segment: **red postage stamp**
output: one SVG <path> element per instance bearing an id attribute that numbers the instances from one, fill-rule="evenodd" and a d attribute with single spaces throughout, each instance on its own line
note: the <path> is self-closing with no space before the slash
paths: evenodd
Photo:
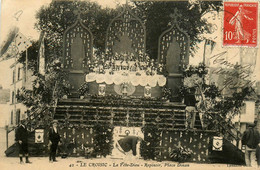
<path id="1" fill-rule="evenodd" d="M 223 33 L 223 45 L 226 46 L 239 46 L 256 47 L 258 42 L 257 36 L 258 28 L 258 2 L 249 2 L 243 1 L 245 2 L 224 2 L 224 21 L 223 28 L 224 26 Z"/>

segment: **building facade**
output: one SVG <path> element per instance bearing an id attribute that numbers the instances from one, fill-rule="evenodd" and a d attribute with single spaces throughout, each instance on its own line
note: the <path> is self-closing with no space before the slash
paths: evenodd
<path id="1" fill-rule="evenodd" d="M 32 79 L 33 81 L 32 72 L 28 68 L 27 57 L 28 59 L 28 49 L 30 48 L 31 44 L 27 38 L 23 35 L 18 32 L 5 44 L 6 48 L 1 54 L 2 63 L 8 65 L 10 73 L 6 70 L 5 78 L 9 85 L 10 86 L 6 87 L 10 91 L 9 98 L 9 102 L 5 104 L 9 111 L 8 115 L 4 117 L 5 126 L 6 124 L 10 127 L 14 127 L 19 124 L 19 123 L 21 119 L 25 119 L 27 117 L 26 112 L 27 108 L 21 102 L 17 100 L 17 96 L 23 88 L 28 89 L 32 88 Z M 25 63 L 19 62 L 19 60 L 24 54 L 26 59 Z"/>

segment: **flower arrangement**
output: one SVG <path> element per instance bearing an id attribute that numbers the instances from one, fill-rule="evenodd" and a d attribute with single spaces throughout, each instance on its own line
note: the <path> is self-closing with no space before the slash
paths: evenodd
<path id="1" fill-rule="evenodd" d="M 165 66 L 164 64 L 155 62 L 155 60 L 150 58 L 146 53 L 142 54 L 124 53 L 116 53 L 113 55 L 105 53 L 102 53 L 98 55 L 94 55 L 93 58 L 94 58 L 92 63 L 89 61 L 88 63 L 90 71 L 91 72 L 93 72 L 101 74 L 109 73 L 110 74 L 114 74 L 114 72 L 121 71 L 139 72 L 142 71 L 149 75 L 164 74 L 165 70 Z"/>
<path id="2" fill-rule="evenodd" d="M 186 94 L 188 94 L 188 92 L 189 88 L 185 86 L 181 86 L 179 89 L 179 94 L 182 99 Z"/>
<path id="3" fill-rule="evenodd" d="M 171 89 L 166 87 L 165 85 L 162 89 L 162 98 L 167 100 L 171 100 L 172 98 L 172 94 Z"/>
<path id="4" fill-rule="evenodd" d="M 185 69 L 183 75 L 184 73 L 184 77 L 189 77 L 195 74 L 199 76 L 200 78 L 204 75 L 208 73 L 207 66 L 206 68 L 205 64 L 201 63 L 200 62 L 198 66 L 193 66 L 191 65 Z"/>
<path id="5" fill-rule="evenodd" d="M 82 96 L 84 96 L 87 92 L 88 94 L 89 88 L 89 87 L 88 83 L 83 83 L 78 90 L 79 95 Z"/>
<path id="6" fill-rule="evenodd" d="M 179 147 L 178 148 L 171 151 L 169 155 L 171 160 L 179 162 L 183 162 L 187 161 L 190 157 L 191 158 L 192 153 L 193 153 L 190 149 L 186 149 L 181 146 Z"/>

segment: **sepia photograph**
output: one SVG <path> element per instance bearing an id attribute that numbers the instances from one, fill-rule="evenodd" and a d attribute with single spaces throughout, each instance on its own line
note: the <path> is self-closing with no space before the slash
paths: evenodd
<path id="1" fill-rule="evenodd" d="M 31 169 L 36 170 L 57 169 L 184 169 L 260 169 L 260 93 L 259 0 L 36 0 L 0 0 L 0 166 L 2 170 L 15 169 Z"/>

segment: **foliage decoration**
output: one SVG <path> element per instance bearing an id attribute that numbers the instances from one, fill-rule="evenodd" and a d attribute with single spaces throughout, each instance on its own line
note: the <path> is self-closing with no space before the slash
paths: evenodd
<path id="1" fill-rule="evenodd" d="M 82 19 L 83 24 L 87 25 L 87 26 L 91 31 L 94 37 L 94 47 L 98 53 L 105 50 L 105 43 L 106 35 L 105 37 L 106 30 L 110 22 L 116 15 L 117 10 L 108 8 L 103 8 L 95 2 L 83 1 L 52 1 L 49 6 L 44 6 L 40 9 L 36 15 L 37 21 L 35 25 L 36 29 L 40 31 L 45 32 L 46 49 L 47 53 L 52 53 L 58 56 L 62 56 L 62 51 L 63 35 L 64 31 L 76 21 L 77 17 L 76 9 L 79 12 Z"/>
<path id="2" fill-rule="evenodd" d="M 16 96 L 19 101 L 25 105 L 28 109 L 28 115 L 36 114 L 35 115 L 35 117 L 42 117 L 42 119 L 47 116 L 51 116 L 51 112 L 46 112 L 45 110 L 51 106 L 55 104 L 55 101 L 63 97 L 63 95 L 69 95 L 70 93 L 70 88 L 71 88 L 69 83 L 66 79 L 67 77 L 66 73 L 62 71 L 61 66 L 61 64 L 59 60 L 53 60 L 53 62 L 48 64 L 47 69 L 45 75 L 40 75 L 42 74 L 37 73 L 33 82 L 33 87 L 32 89 L 28 89 L 22 88 L 20 92 Z M 36 127 L 40 125 L 40 121 L 40 120 L 36 119 L 36 118 L 32 120 Z"/>
<path id="3" fill-rule="evenodd" d="M 172 90 L 171 89 L 166 87 L 165 85 L 162 89 L 162 98 L 168 100 L 170 100 L 171 102 L 172 96 Z"/>
<path id="4" fill-rule="evenodd" d="M 241 112 L 241 109 L 244 104 L 244 101 L 254 93 L 254 91 L 250 83 L 247 83 L 243 86 L 239 87 L 233 86 L 235 87 L 225 87 L 230 89 L 230 95 L 226 96 L 223 92 L 223 88 L 221 91 L 214 83 L 208 84 L 206 80 L 207 78 L 208 68 L 206 68 L 204 64 L 200 64 L 197 66 L 189 66 L 184 72 L 184 85 L 180 88 L 180 92 L 181 98 L 188 94 L 189 89 L 196 89 L 196 96 L 199 101 L 197 105 L 197 110 L 202 113 L 204 113 L 202 116 L 202 120 L 205 128 L 217 130 L 219 133 L 224 134 L 230 139 L 240 134 L 231 121 L 233 117 Z M 242 67 L 240 66 L 234 65 L 233 72 L 238 72 L 237 68 Z M 234 135 L 230 129 L 231 129 L 238 134 Z"/>
<path id="5" fill-rule="evenodd" d="M 146 49 L 147 47 L 147 52 L 151 58 L 156 58 L 158 53 L 158 38 L 162 32 L 166 30 L 171 27 L 172 22 L 173 18 L 171 17 L 175 8 L 177 8 L 181 16 L 178 21 L 179 27 L 186 32 L 189 36 L 191 41 L 190 46 L 190 51 L 192 55 L 196 51 L 198 43 L 204 40 L 200 35 L 206 32 L 206 33 L 210 31 L 211 27 L 205 21 L 201 19 L 203 15 L 209 11 L 214 11 L 219 12 L 223 6 L 221 1 L 200 1 L 200 5 L 194 5 L 187 1 L 178 2 L 170 1 L 160 1 L 156 2 L 146 1 L 134 1 L 136 8 L 133 9 L 138 12 L 143 21 L 145 21 L 146 30 L 147 38 Z"/>
<path id="6" fill-rule="evenodd" d="M 208 71 L 205 65 L 206 64 L 201 63 L 200 62 L 198 66 L 193 66 L 191 65 L 187 68 L 185 70 L 183 75 L 185 76 L 183 77 L 191 77 L 193 75 L 198 75 L 200 78 L 208 73 Z"/>
<path id="7" fill-rule="evenodd" d="M 141 143 L 140 148 L 140 153 L 142 157 L 146 160 L 146 159 L 150 159 L 154 160 L 157 159 L 158 153 L 158 148 L 160 144 L 160 137 L 161 131 L 155 126 L 146 126 L 142 128 L 142 130 L 144 134 L 144 139 Z"/>
<path id="8" fill-rule="evenodd" d="M 109 125 L 107 125 L 96 123 L 93 128 L 94 130 L 94 137 L 93 139 L 94 143 L 94 147 L 93 154 L 98 155 L 96 156 L 101 156 L 105 157 L 110 154 L 111 154 L 113 147 L 113 127 Z"/>
<path id="9" fill-rule="evenodd" d="M 104 8 L 97 4 L 97 3 L 85 1 L 54 1 L 49 6 L 45 6 L 40 9 L 36 16 L 37 21 L 35 25 L 38 30 L 46 33 L 46 42 L 49 50 L 56 53 L 56 55 L 61 56 L 62 36 L 65 30 L 75 22 L 77 16 L 73 13 L 76 9 L 80 10 L 83 23 L 87 25 L 95 37 L 94 42 L 94 46 L 97 50 L 96 53 L 99 54 L 105 51 L 106 30 L 111 20 L 120 13 L 122 12 L 122 6 L 118 6 L 116 9 Z M 208 11 L 211 10 L 218 12 L 221 8 L 223 2 L 212 2 L 201 2 L 201 8 L 195 7 L 190 9 L 191 5 L 187 2 L 135 2 L 129 5 L 133 12 L 138 15 L 146 27 L 147 39 L 147 52 L 152 59 L 157 59 L 158 42 L 158 38 L 162 32 L 169 28 L 169 24 L 172 20 L 171 15 L 176 7 L 179 9 L 182 15 L 181 20 L 184 22 L 179 22 L 180 28 L 187 32 L 191 40 L 191 52 L 195 52 L 197 43 L 202 41 L 201 34 L 210 30 L 206 22 L 200 18 Z"/>
<path id="10" fill-rule="evenodd" d="M 86 82 L 82 84 L 78 90 L 78 93 L 82 96 L 83 96 L 89 92 L 89 87 L 88 82 L 87 84 Z"/>
<path id="11" fill-rule="evenodd" d="M 70 84 L 66 80 L 66 73 L 64 73 L 61 69 L 61 64 L 58 60 L 54 60 L 49 66 L 47 70 L 45 75 L 43 75 L 37 74 L 36 78 L 33 82 L 33 88 L 32 90 L 28 90 L 24 88 L 22 90 L 17 97 L 24 105 L 30 108 L 30 107 L 39 108 L 43 108 L 51 105 L 54 99 L 58 99 L 62 97 L 64 95 L 69 95 L 70 88 Z"/>
<path id="12" fill-rule="evenodd" d="M 181 146 L 178 147 L 170 152 L 169 154 L 170 158 L 172 161 L 183 162 L 187 161 L 190 157 L 191 158 L 193 152 L 189 149 L 187 149 Z"/>

